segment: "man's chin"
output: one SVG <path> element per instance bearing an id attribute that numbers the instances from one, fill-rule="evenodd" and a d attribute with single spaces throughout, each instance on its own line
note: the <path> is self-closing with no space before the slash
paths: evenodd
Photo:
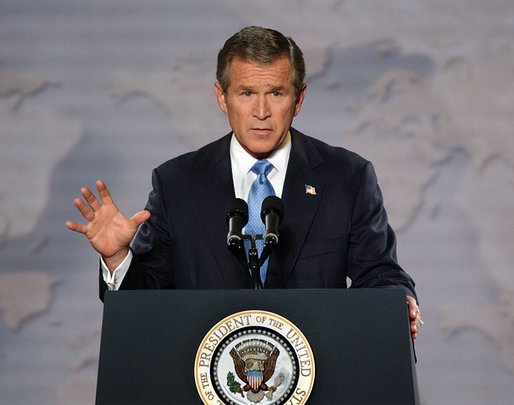
<path id="1" fill-rule="evenodd" d="M 252 153 L 250 153 L 253 157 L 259 160 L 265 159 L 266 158 L 270 155 L 272 151 L 267 151 L 269 152 Z"/>
<path id="2" fill-rule="evenodd" d="M 252 149 L 247 149 L 247 152 L 255 158 L 261 160 L 259 159 L 263 159 L 267 157 L 272 153 L 275 148 L 271 147 L 267 147 L 259 146 L 261 147 L 250 148 Z"/>

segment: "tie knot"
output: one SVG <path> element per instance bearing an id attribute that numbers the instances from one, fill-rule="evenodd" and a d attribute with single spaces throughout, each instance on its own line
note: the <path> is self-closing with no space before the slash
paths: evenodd
<path id="1" fill-rule="evenodd" d="M 267 176 L 273 167 L 273 165 L 267 160 L 259 160 L 252 166 L 251 171 L 256 174 L 259 175 L 265 174 L 263 175 Z"/>

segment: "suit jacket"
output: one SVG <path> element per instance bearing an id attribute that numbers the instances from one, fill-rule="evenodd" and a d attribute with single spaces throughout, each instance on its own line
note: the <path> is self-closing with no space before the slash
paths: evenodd
<path id="1" fill-rule="evenodd" d="M 301 133 L 291 128 L 292 147 L 282 195 L 285 208 L 278 247 L 269 260 L 265 288 L 347 288 L 347 275 L 351 280 L 351 287 L 370 287 L 403 288 L 414 297 L 414 283 L 398 264 L 396 257 L 396 238 L 388 223 L 381 194 L 372 164 L 356 154 L 342 148 L 333 147 Z M 230 134 L 198 150 L 167 161 L 152 172 L 153 187 L 146 207 L 152 214 L 151 218 L 141 226 L 132 246 L 134 257 L 120 289 L 214 289 L 250 288 L 250 275 L 229 251 L 226 242 L 227 233 L 226 210 L 228 203 L 235 198 L 229 157 Z M 100 298 L 107 287 L 100 276 Z M 315 195 L 306 193 L 306 184 L 315 187 Z"/>

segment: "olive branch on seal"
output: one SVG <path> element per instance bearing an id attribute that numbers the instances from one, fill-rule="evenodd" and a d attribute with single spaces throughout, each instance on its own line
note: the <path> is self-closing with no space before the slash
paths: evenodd
<path id="1" fill-rule="evenodd" d="M 227 375 L 227 384 L 229 388 L 230 392 L 235 393 L 240 393 L 242 392 L 240 383 L 235 380 L 235 377 L 233 373 L 229 371 Z"/>

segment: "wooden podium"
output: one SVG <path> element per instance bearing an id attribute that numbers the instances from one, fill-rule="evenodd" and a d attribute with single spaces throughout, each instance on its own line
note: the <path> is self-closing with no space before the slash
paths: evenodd
<path id="1" fill-rule="evenodd" d="M 229 315 L 247 310 L 259 310 L 272 312 L 286 318 L 299 328 L 309 343 L 315 360 L 315 379 L 307 404 L 418 404 L 417 380 L 404 291 L 397 289 L 320 289 L 315 290 L 176 290 L 107 292 L 105 298 L 96 400 L 96 404 L 202 404 L 201 399 L 195 385 L 195 357 L 202 340 L 213 326 Z M 271 404 L 262 399 L 257 405 Z"/>

